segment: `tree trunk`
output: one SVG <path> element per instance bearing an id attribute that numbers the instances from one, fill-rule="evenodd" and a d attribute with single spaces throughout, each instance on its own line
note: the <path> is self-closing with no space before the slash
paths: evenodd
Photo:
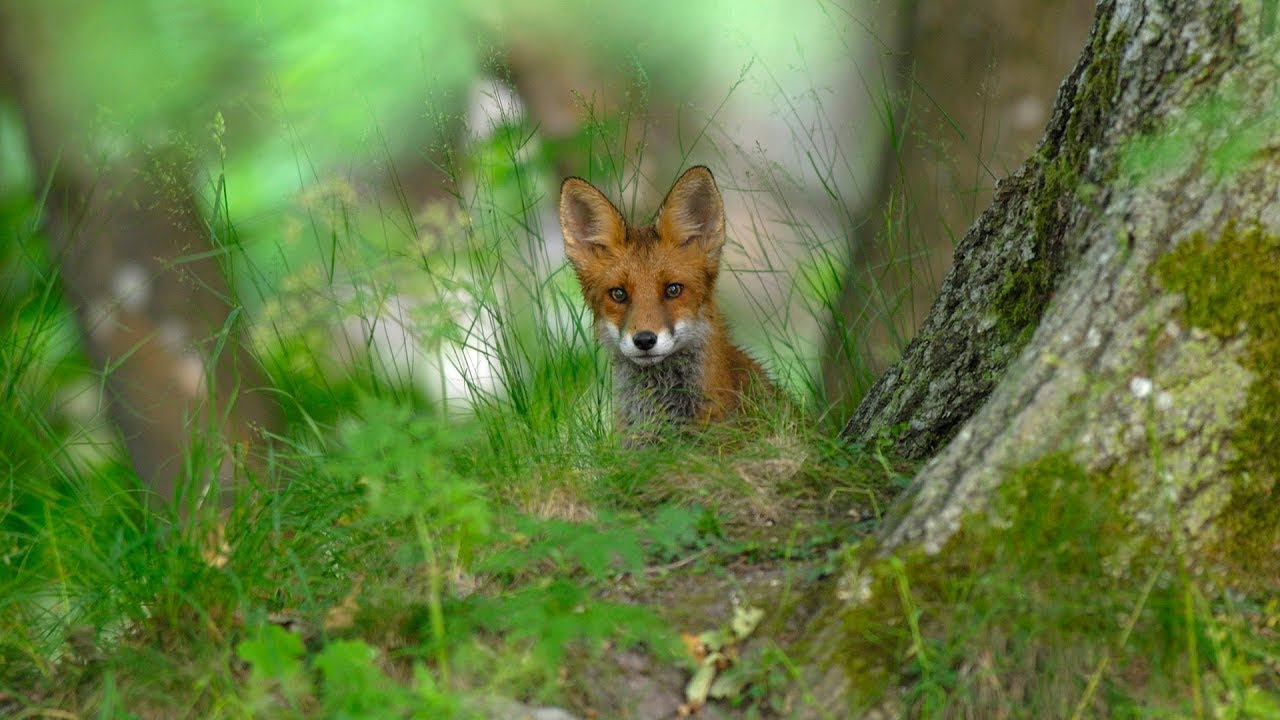
<path id="1" fill-rule="evenodd" d="M 884 51 L 893 55 L 893 66 L 863 74 L 885 78 L 884 97 L 875 99 L 893 124 L 882 150 L 873 196 L 858 206 L 851 230 L 853 252 L 826 344 L 822 369 L 828 401 L 846 418 L 880 375 L 896 360 L 925 317 L 951 262 L 957 241 L 991 199 L 993 185 L 1015 170 L 1035 147 L 1061 79 L 1070 68 L 1088 31 L 1094 3 L 1087 0 L 981 0 L 933 0 L 883 5 Z"/>
<path id="2" fill-rule="evenodd" d="M 152 151 L 142 163 L 133 158 L 103 162 L 77 132 L 62 100 L 41 80 L 49 29 L 13 20 L 12 13 L 0 13 L 0 56 L 6 68 L 6 87 L 20 107 L 37 184 L 43 191 L 43 218 L 53 261 L 75 312 L 89 358 L 104 375 L 112 418 L 118 425 L 138 475 L 149 492 L 147 502 L 180 503 L 184 514 L 198 503 L 228 507 L 247 466 L 252 469 L 261 455 L 250 448 L 264 444 L 264 430 L 277 431 L 282 418 L 255 360 L 239 342 L 242 325 L 233 313 L 234 298 L 189 184 L 194 163 L 169 150 Z M 197 497 L 177 497 L 185 479 L 195 477 Z"/>
<path id="3" fill-rule="evenodd" d="M 892 714 L 932 712 L 974 716 L 1027 713 L 1029 698 L 1043 698 L 1052 679 L 1065 698 L 1044 716 L 1107 713 L 1098 682 L 1138 685 L 1139 664 L 1150 678 L 1161 670 L 1150 657 L 1121 666 L 1139 636 L 1159 625 L 1148 613 L 1180 569 L 1188 599 L 1209 586 L 1247 592 L 1280 587 L 1280 513 L 1275 484 L 1280 471 L 1280 432 L 1273 418 L 1280 398 L 1280 126 L 1273 2 L 1103 0 L 1084 54 L 1059 91 L 1041 146 L 1024 167 L 997 187 L 994 201 L 965 236 L 933 310 L 899 362 L 876 384 L 845 430 L 851 440 L 885 443 L 906 456 L 928 459 L 874 541 L 855 549 L 835 588 L 820 601 L 802 648 L 806 697 L 829 712 L 875 707 Z M 1099 637 L 1058 627 L 1050 638 L 1026 639 L 984 617 L 982 634 L 961 642 L 946 682 L 981 674 L 1034 643 L 1022 675 L 993 671 L 963 704 L 947 691 L 929 701 L 902 688 L 934 677 L 943 628 L 930 624 L 999 594 L 1007 606 L 1030 602 L 1029 616 L 1042 620 L 1073 582 L 1071 603 L 1093 608 L 1075 620 L 1099 625 Z M 1076 671 L 1054 675 L 1044 667 L 1051 652 L 1076 659 Z"/>

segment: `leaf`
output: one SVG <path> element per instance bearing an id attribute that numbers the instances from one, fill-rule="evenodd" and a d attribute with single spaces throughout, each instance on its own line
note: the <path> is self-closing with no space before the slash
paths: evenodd
<path id="1" fill-rule="evenodd" d="M 497 598 L 476 597 L 469 600 L 466 618 L 455 614 L 455 627 L 466 622 L 489 631 L 507 633 L 514 639 L 534 642 L 533 650 L 548 667 L 558 664 L 566 647 L 577 640 L 587 647 L 599 647 L 604 640 L 614 640 L 629 646 L 641 641 L 652 648 L 668 651 L 673 640 L 668 634 L 668 625 L 645 607 L 596 601 L 589 590 L 574 582 L 557 579 L 538 586 L 524 588 Z"/>
<path id="2" fill-rule="evenodd" d="M 706 657 L 710 650 L 700 636 L 685 632 L 680 633 L 681 640 L 689 656 L 693 659 L 695 663 L 700 663 Z"/>
<path id="3" fill-rule="evenodd" d="M 744 690 L 750 682 L 751 677 L 738 666 L 734 666 L 719 674 L 709 688 L 709 697 L 717 699 L 731 699 L 741 697 Z"/>
<path id="4" fill-rule="evenodd" d="M 698 662 L 698 666 L 686 689 L 686 704 L 680 708 L 684 715 L 696 713 L 706 702 L 708 696 L 720 699 L 738 696 L 750 681 L 747 674 L 736 670 L 733 666 L 738 653 L 738 645 L 752 634 L 764 617 L 764 611 L 754 607 L 743 607 L 735 605 L 733 617 L 728 626 L 698 634 L 681 633 L 681 639 L 689 654 Z"/>
<path id="5" fill-rule="evenodd" d="M 358 718 L 372 718 L 400 716 L 409 703 L 408 692 L 385 675 L 376 664 L 377 650 L 360 641 L 338 641 L 329 644 L 314 660 L 314 664 L 324 677 L 323 698 L 326 714 L 331 717 Z"/>
<path id="6" fill-rule="evenodd" d="M 695 710 L 705 705 L 713 682 L 716 676 L 716 660 L 720 653 L 713 653 L 705 658 L 687 685 L 685 693 L 687 704 Z"/>
<path id="7" fill-rule="evenodd" d="M 261 627 L 255 639 L 243 641 L 237 646 L 237 657 L 250 664 L 253 676 L 262 679 L 282 679 L 295 676 L 302 671 L 301 657 L 304 651 L 302 640 L 298 636 L 275 625 L 268 624 Z"/>
<path id="8" fill-rule="evenodd" d="M 736 640 L 742 641 L 751 635 L 758 626 L 765 614 L 761 608 L 734 606 L 734 616 L 731 622 L 731 628 Z"/>
<path id="9" fill-rule="evenodd" d="M 674 506 L 669 506 L 661 509 L 654 518 L 648 531 L 648 536 L 657 547 L 657 554 L 665 559 L 675 558 L 685 549 L 699 546 L 701 538 L 699 527 L 703 513 L 699 509 Z"/>
<path id="10" fill-rule="evenodd" d="M 550 563 L 566 574 L 581 569 L 595 580 L 605 580 L 618 571 L 636 574 L 644 569 L 645 555 L 639 532 L 635 527 L 620 527 L 606 520 L 599 523 L 576 523 L 554 520 L 543 520 L 525 517 L 516 520 L 516 529 L 510 536 L 511 546 L 484 559 L 483 570 L 511 575 L 534 570 L 541 564 Z"/>

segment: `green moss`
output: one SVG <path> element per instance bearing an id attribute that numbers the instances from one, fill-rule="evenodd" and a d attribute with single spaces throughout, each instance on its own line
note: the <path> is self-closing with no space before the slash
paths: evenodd
<path id="1" fill-rule="evenodd" d="M 1030 339 L 1052 295 L 1054 279 L 1056 272 L 1047 258 L 1039 257 L 1029 260 L 1020 268 L 1008 274 L 993 301 L 999 312 L 999 326 L 1006 340 L 1013 345 L 1015 351 L 1020 350 Z"/>
<path id="2" fill-rule="evenodd" d="M 1246 332 L 1248 342 L 1242 364 L 1256 376 L 1248 388 L 1244 413 L 1237 418 L 1229 437 L 1237 454 L 1229 469 L 1232 476 L 1231 499 L 1218 520 L 1223 532 L 1212 551 L 1218 560 L 1225 561 L 1229 575 L 1239 584 L 1274 587 L 1280 575 L 1280 486 L 1280 424 L 1277 420 L 1280 394 L 1280 237 L 1256 225 L 1243 228 L 1231 222 L 1214 242 L 1202 233 L 1190 238 L 1156 264 L 1155 273 L 1163 287 L 1186 297 L 1182 313 L 1185 322 L 1227 340 Z"/>
<path id="3" fill-rule="evenodd" d="M 1139 486 L 1125 468 L 1089 473 L 1064 454 L 1055 454 L 1010 472 L 982 513 L 963 519 L 961 530 L 935 556 L 913 549 L 886 559 L 869 540 L 852 552 L 848 591 L 863 598 L 816 621 L 838 629 L 844 643 L 831 659 L 848 677 L 854 707 L 910 716 L 1071 716 L 1078 708 L 1087 716 L 1139 714 L 1161 708 L 1176 715 L 1197 703 L 1216 703 L 1211 690 L 1226 677 L 1247 687 L 1254 683 L 1251 666 L 1238 664 L 1232 655 L 1254 635 L 1249 623 L 1203 597 L 1163 538 L 1143 529 L 1130 512 Z M 1280 237 L 1258 227 L 1228 226 L 1218 237 L 1194 236 L 1156 265 L 1155 274 L 1164 289 L 1185 295 L 1184 322 L 1225 339 L 1247 337 L 1244 365 L 1257 377 L 1249 386 L 1245 410 L 1232 429 L 1231 500 L 1217 521 L 1224 533 L 1211 549 L 1211 565 L 1225 567 L 1236 585 L 1248 590 L 1274 589 L 1280 574 L 1280 451 L 1280 424 L 1275 421 L 1280 396 Z"/>
<path id="4" fill-rule="evenodd" d="M 867 601 L 852 603 L 839 624 L 846 640 L 839 659 L 850 679 L 856 706 L 864 709 L 902 700 L 906 706 L 890 708 L 897 714 L 911 716 L 1005 717 L 1070 717 L 1100 663 L 1108 668 L 1084 714 L 1091 716 L 1146 705 L 1154 697 L 1180 695 L 1181 687 L 1152 678 L 1174 677 L 1184 657 L 1186 626 L 1181 620 L 1172 564 L 1150 539 L 1135 534 L 1124 504 L 1136 487 L 1126 472 L 1089 473 L 1064 455 L 1051 455 L 1009 474 L 987 509 L 961 523 L 963 528 L 936 556 L 915 550 L 891 559 L 874 559 L 875 547 L 860 548 L 862 589 L 870 593 Z M 1135 630 L 1125 641 L 1124 627 L 1132 616 Z"/>
<path id="5" fill-rule="evenodd" d="M 1070 114 L 1060 135 L 1043 147 L 1035 158 L 1039 171 L 1031 190 L 1030 231 L 1036 245 L 1031 256 L 1023 259 L 1007 273 L 993 300 L 999 327 L 1006 339 L 1019 349 L 1029 340 L 1052 296 L 1054 285 L 1064 262 L 1061 238 L 1070 207 L 1082 197 L 1082 174 L 1089 159 L 1089 152 L 1100 140 L 1117 97 L 1123 45 L 1126 34 L 1122 30 L 1111 34 L 1109 18 L 1104 14 L 1093 36 L 1090 49 L 1091 62 L 1073 99 Z"/>

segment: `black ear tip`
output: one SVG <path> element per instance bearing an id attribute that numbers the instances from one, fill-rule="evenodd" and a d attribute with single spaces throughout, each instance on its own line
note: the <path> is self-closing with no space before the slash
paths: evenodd
<path id="1" fill-rule="evenodd" d="M 704 165 L 695 165 L 686 170 L 682 175 L 682 179 L 706 179 L 714 184 L 714 176 L 710 168 Z"/>
<path id="2" fill-rule="evenodd" d="M 718 186 L 709 167 L 702 165 L 695 165 L 686 170 L 677 181 L 676 186 L 682 187 L 687 191 L 719 193 Z"/>

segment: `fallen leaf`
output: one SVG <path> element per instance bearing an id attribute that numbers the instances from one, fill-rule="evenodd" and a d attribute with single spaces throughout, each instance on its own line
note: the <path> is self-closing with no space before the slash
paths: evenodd
<path id="1" fill-rule="evenodd" d="M 681 632 L 680 637 L 685 646 L 688 653 L 693 660 L 700 663 L 708 654 L 709 649 L 699 636 L 685 632 Z"/>
<path id="2" fill-rule="evenodd" d="M 731 622 L 732 631 L 737 640 L 744 640 L 752 634 L 762 620 L 765 614 L 762 609 L 754 607 L 744 608 L 738 605 L 734 610 L 734 616 Z"/>

